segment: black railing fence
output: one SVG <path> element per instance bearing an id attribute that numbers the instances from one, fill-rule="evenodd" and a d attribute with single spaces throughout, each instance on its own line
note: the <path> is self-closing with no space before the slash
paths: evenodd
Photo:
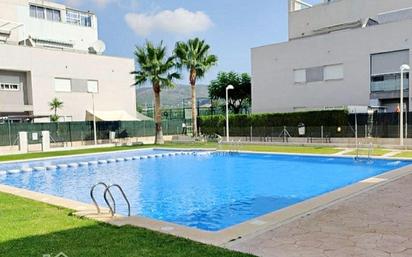
<path id="1" fill-rule="evenodd" d="M 79 141 L 90 141 L 94 139 L 94 133 L 93 122 L 89 121 L 83 122 L 69 122 L 47 123 L 9 123 L 6 121 L 0 124 L 0 146 L 13 145 L 17 145 L 18 135 L 19 131 L 24 131 L 28 132 L 29 145 L 42 142 L 39 136 L 33 138 L 33 134 L 39 134 L 43 131 L 49 131 L 52 143 L 70 142 Z M 112 121 L 108 122 L 96 122 L 97 140 L 108 140 L 110 131 L 115 132 L 117 138 L 154 136 L 155 132 L 155 125 L 153 121 Z M 163 128 L 163 135 L 173 135 L 181 133 L 182 127 L 182 121 L 178 120 L 166 120 L 162 122 Z"/>
<path id="2" fill-rule="evenodd" d="M 299 124 L 286 124 L 282 126 L 249 125 L 239 126 L 239 124 L 233 124 L 231 119 L 229 124 L 231 136 L 244 137 L 254 137 L 271 138 L 282 137 L 286 134 L 287 136 L 296 137 L 355 137 L 357 132 L 358 137 L 394 138 L 400 135 L 399 113 L 376 113 L 372 114 L 349 114 L 345 124 L 338 125 L 324 124 L 307 126 L 304 123 L 305 131 L 304 135 L 299 133 Z M 200 127 L 202 134 L 212 135 L 214 134 L 225 135 L 225 126 L 223 121 L 218 124 L 208 124 Z M 412 138 L 412 113 L 404 114 L 404 121 L 405 137 Z"/>

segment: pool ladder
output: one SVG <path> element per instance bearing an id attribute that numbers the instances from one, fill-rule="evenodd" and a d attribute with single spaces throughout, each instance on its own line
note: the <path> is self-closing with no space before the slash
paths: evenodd
<path id="1" fill-rule="evenodd" d="M 368 143 L 368 150 L 367 159 L 365 159 L 369 162 L 372 161 L 372 157 L 373 145 L 371 142 L 369 145 Z M 356 151 L 356 156 L 354 157 L 355 161 L 360 161 L 361 159 L 361 155 L 359 153 L 359 146 L 361 145 L 360 142 L 357 146 Z"/>
<path id="2" fill-rule="evenodd" d="M 116 211 L 116 202 L 110 189 L 113 188 L 118 188 L 118 189 L 122 195 L 127 204 L 128 208 L 128 216 L 131 216 L 131 208 L 130 203 L 124 191 L 121 186 L 117 184 L 107 185 L 107 184 L 103 182 L 99 182 L 91 187 L 90 194 L 92 200 L 97 210 L 97 213 L 100 214 L 101 210 L 94 196 L 94 191 L 97 186 L 103 186 L 105 190 L 104 191 L 103 195 L 106 203 L 110 211 L 110 213 L 112 217 L 115 215 Z M 109 202 L 108 197 L 109 195 L 111 202 L 113 203 L 113 207 Z"/>

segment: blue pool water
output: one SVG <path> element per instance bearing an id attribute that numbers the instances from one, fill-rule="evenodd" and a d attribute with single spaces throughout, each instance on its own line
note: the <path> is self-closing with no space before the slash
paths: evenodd
<path id="1" fill-rule="evenodd" d="M 75 200 L 91 203 L 89 192 L 92 185 L 100 181 L 120 184 L 124 189 L 132 205 L 132 215 L 138 215 L 210 231 L 217 231 L 322 194 L 412 163 L 405 161 L 375 160 L 371 163 L 365 162 L 357 162 L 349 158 L 312 157 L 291 155 L 248 154 L 244 153 L 232 154 L 210 153 L 212 154 L 164 156 L 159 158 L 141 159 L 73 168 L 40 171 L 24 172 L 13 174 L 0 175 L 0 183 Z M 0 170 L 8 170 L 31 167 L 98 160 L 110 158 L 122 158 L 140 155 L 168 153 L 167 151 L 147 150 L 139 150 L 81 157 L 61 158 L 42 161 L 0 164 Z M 126 215 L 126 205 L 122 203 L 120 196 L 115 194 L 120 212 Z M 102 196 L 102 191 L 96 190 L 96 196 Z M 103 197 L 97 197 L 99 202 L 103 204 Z"/>

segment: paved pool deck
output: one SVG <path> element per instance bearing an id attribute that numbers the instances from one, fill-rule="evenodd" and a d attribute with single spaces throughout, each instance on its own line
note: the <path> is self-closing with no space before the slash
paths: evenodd
<path id="1" fill-rule="evenodd" d="M 325 209 L 300 218 L 268 231 L 249 236 L 229 244 L 228 248 L 265 257 L 408 257 L 412 256 L 412 173 L 396 180 L 330 206 Z"/>

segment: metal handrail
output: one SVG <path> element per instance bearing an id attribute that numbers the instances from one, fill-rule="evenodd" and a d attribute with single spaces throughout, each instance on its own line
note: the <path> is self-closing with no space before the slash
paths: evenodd
<path id="1" fill-rule="evenodd" d="M 116 210 L 112 208 L 107 199 L 107 193 L 111 194 L 110 189 L 111 188 L 113 187 L 117 187 L 121 193 L 126 202 L 128 206 L 128 216 L 131 216 L 131 208 L 130 203 L 128 199 L 121 186 L 117 184 L 112 184 L 105 189 L 104 194 L 104 199 L 110 210 L 112 217 L 116 212 Z"/>
<path id="2" fill-rule="evenodd" d="M 231 142 L 234 143 L 230 145 L 233 145 L 233 150 L 228 151 L 232 153 L 236 153 L 240 152 L 241 148 L 241 139 L 240 139 L 236 141 Z"/>
<path id="3" fill-rule="evenodd" d="M 366 157 L 367 161 L 371 161 L 372 160 L 373 144 L 374 143 L 369 143 L 368 146 L 367 151 L 368 149 L 367 159 Z M 360 143 L 357 144 L 356 152 L 356 156 L 353 158 L 357 161 L 361 159 L 361 156 L 359 152 L 359 146 L 362 144 Z"/>
<path id="4" fill-rule="evenodd" d="M 96 207 L 98 215 L 101 211 L 99 206 L 94 196 L 94 190 L 97 186 L 101 185 L 104 186 L 105 190 L 105 192 L 108 188 L 107 184 L 103 182 L 96 183 L 98 184 L 93 185 L 90 191 L 90 195 L 93 202 Z M 110 191 L 110 189 L 108 192 L 111 199 L 113 203 L 113 207 L 114 211 L 116 210 L 116 206 L 114 198 Z M 110 210 L 111 208 L 111 207 L 107 200 L 106 202 L 109 207 Z"/>
<path id="5" fill-rule="evenodd" d="M 371 160 L 372 153 L 373 151 L 373 144 L 371 143 L 369 144 L 368 155 L 368 160 Z"/>
<path id="6" fill-rule="evenodd" d="M 52 142 L 57 143 L 58 143 L 50 134 L 49 136 Z"/>

